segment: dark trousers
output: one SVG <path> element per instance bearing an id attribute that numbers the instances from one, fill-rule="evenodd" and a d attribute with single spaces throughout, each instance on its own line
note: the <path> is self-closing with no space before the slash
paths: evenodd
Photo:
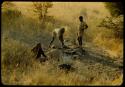
<path id="1" fill-rule="evenodd" d="M 58 37 L 60 42 L 61 42 L 63 48 L 64 45 L 64 42 L 63 35 L 61 35 Z M 50 43 L 49 48 L 51 45 L 54 41 L 56 37 L 54 36 L 53 35 L 52 41 Z"/>
<path id="2" fill-rule="evenodd" d="M 78 39 L 79 46 L 82 47 L 82 36 L 78 36 L 77 41 Z"/>
<path id="3" fill-rule="evenodd" d="M 60 43 L 61 41 L 62 46 L 64 46 L 64 42 L 63 35 L 60 35 L 59 37 Z"/>

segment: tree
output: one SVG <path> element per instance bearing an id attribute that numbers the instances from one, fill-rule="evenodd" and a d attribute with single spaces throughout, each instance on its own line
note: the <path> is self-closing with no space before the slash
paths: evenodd
<path id="1" fill-rule="evenodd" d="M 49 7 L 50 9 L 53 5 L 52 2 L 33 2 L 33 5 L 35 9 L 34 8 L 34 12 L 38 15 L 39 19 L 44 26 L 47 16 L 48 18 L 49 16 L 48 17 L 47 15 Z"/>
<path id="2" fill-rule="evenodd" d="M 105 6 L 109 11 L 111 15 L 111 16 L 115 17 L 120 15 L 124 13 L 123 8 L 123 3 L 121 2 L 107 2 L 106 1 Z"/>

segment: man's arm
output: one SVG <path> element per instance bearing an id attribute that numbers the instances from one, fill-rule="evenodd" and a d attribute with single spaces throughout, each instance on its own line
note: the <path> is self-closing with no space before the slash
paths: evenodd
<path id="1" fill-rule="evenodd" d="M 53 31 L 52 39 L 49 45 L 49 48 L 51 46 L 55 39 L 56 35 L 55 31 L 54 33 Z"/>
<path id="2" fill-rule="evenodd" d="M 85 23 L 85 29 L 89 28 L 88 27 L 87 23 L 83 22 Z"/>

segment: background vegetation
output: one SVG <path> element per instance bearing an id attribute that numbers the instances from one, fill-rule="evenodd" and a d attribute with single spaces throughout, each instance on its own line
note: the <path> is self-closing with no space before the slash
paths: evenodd
<path id="1" fill-rule="evenodd" d="M 33 58 L 32 54 L 30 51 L 34 45 L 40 42 L 42 43 L 42 47 L 46 50 L 51 39 L 51 32 L 54 28 L 62 26 L 68 26 L 68 31 L 65 36 L 65 39 L 70 41 L 73 44 L 77 44 L 76 38 L 76 34 L 78 27 L 78 16 L 80 15 L 84 15 L 87 23 L 89 27 L 87 31 L 85 33 L 83 41 L 84 41 L 84 46 L 92 47 L 94 45 L 107 52 L 109 57 L 113 59 L 123 60 L 123 56 L 123 19 L 124 17 L 123 12 L 123 8 L 121 4 L 122 3 L 102 3 L 106 5 L 103 8 L 104 13 L 97 9 L 90 9 L 86 7 L 85 8 L 82 4 L 76 2 L 76 4 L 71 2 L 67 5 L 59 3 L 54 2 L 54 4 L 50 2 L 49 3 L 37 2 L 32 3 L 32 13 L 31 15 L 29 10 L 26 16 L 22 11 L 27 9 L 20 10 L 17 3 L 15 2 L 4 2 L 1 9 L 2 11 L 1 18 L 1 32 L 1 43 L 2 41 L 1 48 L 2 55 L 1 60 L 2 75 L 1 73 L 2 79 L 2 83 L 5 84 L 11 84 L 16 85 L 14 84 L 29 85 L 110 85 L 118 85 L 122 83 L 122 76 L 121 76 L 117 79 L 112 80 L 108 79 L 104 79 L 107 78 L 105 73 L 102 74 L 104 75 L 100 78 L 101 77 L 95 73 L 97 73 L 96 69 L 94 72 L 90 70 L 86 69 L 88 67 L 84 67 L 87 63 L 85 64 L 78 61 L 75 61 L 75 66 L 79 67 L 79 71 L 77 72 L 73 72 L 69 74 L 65 74 L 64 72 L 60 71 L 56 68 L 54 67 L 59 63 L 49 61 L 45 63 L 42 64 L 38 61 Z M 53 6 L 60 5 L 60 7 L 58 8 L 62 8 L 62 15 L 60 11 L 56 6 L 57 11 L 53 10 Z M 110 68 L 106 68 L 108 70 L 103 72 L 109 72 L 109 76 L 113 73 L 111 71 L 110 73 Z M 71 6 L 75 4 L 79 9 L 79 11 Z M 97 78 L 93 82 L 92 80 L 88 78 L 92 78 L 93 77 Z M 68 11 L 65 13 L 66 8 L 70 9 L 68 14 L 68 12 Z M 70 12 L 71 14 L 70 16 L 66 15 L 69 14 Z M 89 43 L 93 44 L 92 45 L 92 46 L 88 44 Z M 80 10 L 80 6 L 83 6 L 81 9 Z M 96 67 L 99 68 L 100 64 Z M 81 69 L 83 66 L 84 69 Z"/>

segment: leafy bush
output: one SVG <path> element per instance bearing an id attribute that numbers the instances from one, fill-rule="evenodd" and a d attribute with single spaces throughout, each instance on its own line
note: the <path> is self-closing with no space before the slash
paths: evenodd
<path id="1" fill-rule="evenodd" d="M 4 18 L 1 20 L 9 20 L 11 23 L 12 21 L 11 20 L 17 19 L 18 18 L 22 16 L 22 15 L 21 11 L 14 9 L 9 9 L 5 10 L 2 14 L 2 18 Z"/>
<path id="2" fill-rule="evenodd" d="M 9 10 L 5 12 L 5 15 L 9 15 L 7 16 L 11 18 L 17 17 L 20 17 L 21 16 L 21 12 L 17 10 Z"/>
<path id="3" fill-rule="evenodd" d="M 100 27 L 105 27 L 107 29 L 111 29 L 114 33 L 114 38 L 121 38 L 122 40 L 123 36 L 123 15 L 121 15 L 117 17 L 108 17 L 103 20 L 100 24 Z"/>
<path id="4" fill-rule="evenodd" d="M 112 16 L 118 16 L 123 14 L 124 13 L 123 8 L 123 3 L 121 2 L 107 2 L 106 1 L 105 6 L 109 11 Z"/>

